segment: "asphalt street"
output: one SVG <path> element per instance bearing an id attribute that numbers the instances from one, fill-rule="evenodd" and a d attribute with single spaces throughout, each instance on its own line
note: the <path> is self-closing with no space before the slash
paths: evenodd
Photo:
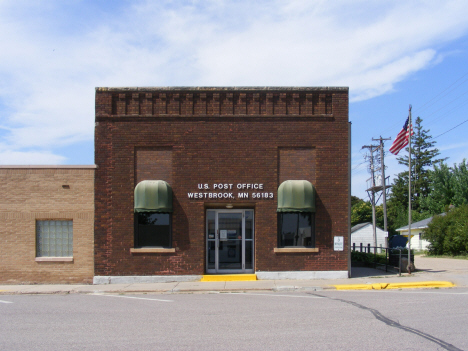
<path id="1" fill-rule="evenodd" d="M 0 295 L 0 350 L 7 350 L 191 350 L 375 350 L 468 350 L 466 327 L 468 323 L 468 288 L 452 288 L 448 289 L 399 290 L 385 291 L 338 291 L 334 290 L 290 292 L 278 292 L 143 294 L 109 294 L 105 293 L 37 295 Z"/>

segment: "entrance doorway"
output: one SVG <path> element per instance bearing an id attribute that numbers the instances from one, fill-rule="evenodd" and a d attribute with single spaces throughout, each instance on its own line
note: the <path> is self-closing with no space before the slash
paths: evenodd
<path id="1" fill-rule="evenodd" d="M 207 273 L 254 273 L 254 216 L 254 211 L 251 209 L 238 209 L 228 210 L 222 209 L 214 210 L 215 209 L 206 211 L 207 262 L 206 269 Z"/>

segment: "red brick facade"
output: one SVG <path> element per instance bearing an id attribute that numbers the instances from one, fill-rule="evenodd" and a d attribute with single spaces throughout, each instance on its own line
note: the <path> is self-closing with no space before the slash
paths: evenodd
<path id="1" fill-rule="evenodd" d="M 348 271 L 349 195 L 349 153 L 348 88 L 97 88 L 96 94 L 95 162 L 97 166 L 95 181 L 95 276 L 169 275 L 205 274 L 206 248 L 205 212 L 210 208 L 224 208 L 228 202 L 239 208 L 252 208 L 255 213 L 254 267 L 256 272 L 307 271 Z M 172 234 L 174 253 L 133 253 L 129 250 L 134 248 L 134 220 L 133 205 L 135 184 L 144 179 L 165 180 L 172 186 L 174 208 Z M 310 181 L 316 190 L 315 242 L 319 252 L 274 252 L 277 245 L 277 188 L 286 179 L 304 179 Z M 187 193 L 198 192 L 198 184 L 209 184 L 211 193 L 214 185 L 219 183 L 233 184 L 234 199 L 189 199 Z M 252 190 L 241 190 L 250 194 L 248 199 L 238 199 L 236 184 L 262 183 L 266 192 L 275 194 L 273 199 L 253 199 Z M 345 237 L 344 251 L 334 251 L 333 240 L 335 236 Z"/>

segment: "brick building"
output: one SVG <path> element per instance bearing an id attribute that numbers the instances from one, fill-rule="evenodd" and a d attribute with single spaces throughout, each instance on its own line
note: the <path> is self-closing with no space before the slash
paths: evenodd
<path id="1" fill-rule="evenodd" d="M 0 166 L 0 240 L 0 283 L 16 284 L 21 283 L 91 283 L 93 278 L 94 206 L 94 176 L 95 166 Z"/>
<path id="2" fill-rule="evenodd" d="M 348 118 L 348 89 L 331 87 L 315 88 L 96 88 L 95 162 L 97 166 L 95 178 L 94 282 L 110 282 L 197 279 L 204 274 L 255 273 L 259 279 L 302 278 L 330 278 L 349 277 L 350 124 Z"/>

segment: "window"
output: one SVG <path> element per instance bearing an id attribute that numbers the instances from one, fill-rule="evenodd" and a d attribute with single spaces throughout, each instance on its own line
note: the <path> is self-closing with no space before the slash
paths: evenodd
<path id="1" fill-rule="evenodd" d="M 313 248 L 316 253 L 315 244 L 315 188 L 308 180 L 285 180 L 278 188 L 278 205 L 277 209 L 278 215 L 278 248 Z"/>
<path id="2" fill-rule="evenodd" d="M 309 247 L 311 248 L 315 246 L 315 232 L 314 228 L 315 214 L 308 212 L 280 212 L 278 215 L 278 247 L 282 248 L 287 247 Z"/>
<path id="3" fill-rule="evenodd" d="M 160 180 L 144 180 L 137 184 L 135 188 L 134 195 L 135 231 L 135 248 L 172 248 L 172 188 L 167 182 Z"/>
<path id="4" fill-rule="evenodd" d="M 172 217 L 170 213 L 154 212 L 137 212 L 135 215 L 135 247 L 139 248 L 144 247 L 155 247 L 170 248 L 172 247 L 171 228 Z"/>
<path id="5" fill-rule="evenodd" d="M 73 257 L 73 220 L 38 220 L 36 223 L 36 257 Z"/>

